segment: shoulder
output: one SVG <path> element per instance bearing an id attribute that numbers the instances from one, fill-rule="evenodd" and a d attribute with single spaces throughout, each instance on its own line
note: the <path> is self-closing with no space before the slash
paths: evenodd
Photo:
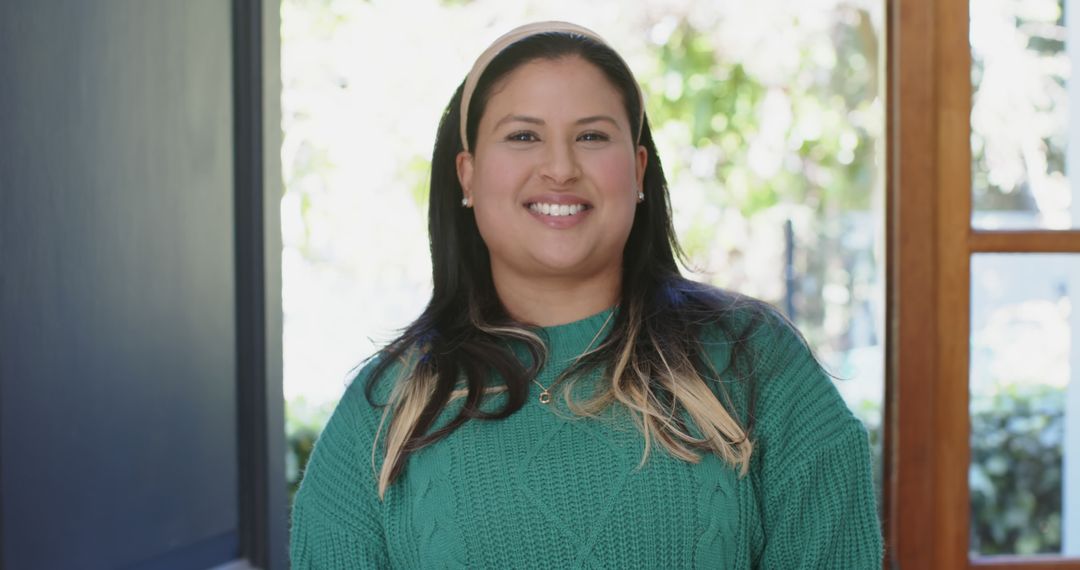
<path id="1" fill-rule="evenodd" d="M 400 375 L 400 366 L 382 359 L 379 354 L 354 369 L 349 382 L 317 439 L 305 470 L 301 491 L 317 489 L 326 483 L 345 478 L 367 478 L 375 466 L 378 456 L 377 443 L 389 425 L 389 404 L 392 390 Z"/>
<path id="2" fill-rule="evenodd" d="M 293 502 L 290 545 L 294 565 L 323 564 L 332 560 L 361 559 L 381 559 L 383 534 L 377 488 L 377 455 L 374 443 L 385 406 L 380 406 L 378 398 L 386 395 L 387 389 L 378 387 L 370 400 L 365 389 L 368 381 L 379 368 L 379 361 L 375 359 L 366 363 L 355 373 L 314 446 Z"/>
<path id="3" fill-rule="evenodd" d="M 296 499 L 318 504 L 321 511 L 336 512 L 348 502 L 341 499 L 355 485 L 373 488 L 379 450 L 376 445 L 381 430 L 385 431 L 389 422 L 388 403 L 394 385 L 398 380 L 402 367 L 395 363 L 385 361 L 378 355 L 364 363 L 355 370 L 348 385 L 315 443 Z"/>
<path id="4" fill-rule="evenodd" d="M 771 305 L 753 298 L 719 290 L 702 289 L 712 298 L 713 317 L 700 334 L 703 349 L 747 422 L 764 468 L 786 469 L 785 463 L 813 453 L 817 449 L 857 435 L 864 430 L 861 423 L 849 409 L 836 387 L 834 379 L 823 366 L 795 325 Z"/>
<path id="5" fill-rule="evenodd" d="M 767 479 L 782 480 L 841 448 L 860 456 L 869 453 L 865 429 L 862 423 L 851 411 L 836 386 L 836 380 L 819 361 L 806 341 L 793 324 L 778 314 L 765 320 L 751 335 L 748 341 L 754 395 L 751 406 L 754 423 L 751 435 L 755 442 L 762 476 Z"/>
<path id="6" fill-rule="evenodd" d="M 364 439 L 375 437 L 370 428 L 381 423 L 385 411 L 401 378 L 404 367 L 401 363 L 390 359 L 380 353 L 372 357 L 357 367 L 351 374 L 351 378 L 323 433 L 325 437 L 328 430 L 340 430 L 357 431 L 352 436 L 368 436 Z"/>
<path id="7" fill-rule="evenodd" d="M 707 316 L 698 319 L 702 324 L 699 337 L 703 346 L 717 364 L 723 364 L 727 374 L 749 380 L 764 394 L 779 398 L 798 398 L 805 395 L 804 391 L 832 387 L 832 379 L 815 356 L 812 349 L 794 324 L 776 308 L 766 302 L 746 296 L 700 285 L 697 293 L 708 300 L 697 304 L 707 307 Z"/>
<path id="8" fill-rule="evenodd" d="M 773 305 L 752 297 L 698 283 L 688 282 L 682 286 L 684 301 L 680 304 L 686 319 L 697 324 L 697 337 L 712 363 L 730 375 L 745 375 L 752 370 L 758 371 L 779 361 L 788 360 L 783 357 L 803 350 L 810 353 L 800 333 Z"/>

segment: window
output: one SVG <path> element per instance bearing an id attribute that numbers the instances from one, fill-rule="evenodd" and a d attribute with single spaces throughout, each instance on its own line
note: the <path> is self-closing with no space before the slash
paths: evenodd
<path id="1" fill-rule="evenodd" d="M 1075 231 L 1076 193 L 1068 188 L 1064 117 L 1080 86 L 1069 82 L 1065 47 L 1080 27 L 1067 24 L 1065 5 L 1057 0 L 998 2 L 955 0 L 918 0 L 890 3 L 889 218 L 890 222 L 888 395 L 887 434 L 888 537 L 891 558 L 905 568 L 1080 568 L 1080 471 L 1077 466 L 1080 371 L 1073 302 L 1080 289 L 1080 232 Z"/>

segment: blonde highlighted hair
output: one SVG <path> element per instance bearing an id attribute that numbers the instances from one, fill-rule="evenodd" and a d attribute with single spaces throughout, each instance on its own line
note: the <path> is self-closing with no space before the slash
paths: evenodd
<path id="1" fill-rule="evenodd" d="M 684 319 L 660 319 L 660 323 L 678 323 L 677 330 L 646 318 L 644 305 L 634 304 L 616 310 L 615 326 L 607 338 L 584 353 L 556 381 L 571 412 L 578 417 L 595 417 L 612 405 L 627 409 L 644 438 L 640 467 L 645 465 L 654 446 L 684 461 L 698 463 L 702 453 L 712 453 L 745 475 L 754 449 L 747 424 L 739 418 L 723 384 L 734 381 L 752 384 L 748 347 L 743 346 L 769 309 L 759 303 L 694 284 L 693 290 L 679 293 L 694 300 L 683 300 Z M 377 478 L 380 499 L 399 475 L 411 453 L 440 439 L 468 419 L 500 419 L 509 413 L 480 418 L 480 403 L 491 394 L 529 391 L 529 384 L 491 386 L 480 382 L 455 383 L 452 390 L 438 389 L 445 383 L 431 354 L 437 342 L 403 351 L 397 359 L 399 374 L 389 379 L 394 383 L 372 448 L 371 463 Z M 474 325 L 485 335 L 525 345 L 538 361 L 522 374 L 510 375 L 519 381 L 541 369 L 547 353 L 544 341 L 534 328 L 523 325 Z M 725 364 L 724 381 L 699 340 L 709 327 L 728 339 L 731 361 Z M 598 369 L 603 376 L 596 392 L 583 401 L 573 396 L 575 383 Z M 449 425 L 426 434 L 449 403 L 463 397 L 467 403 Z M 686 343 L 672 343 L 673 338 L 686 339 Z M 691 433 L 691 423 L 699 435 Z"/>

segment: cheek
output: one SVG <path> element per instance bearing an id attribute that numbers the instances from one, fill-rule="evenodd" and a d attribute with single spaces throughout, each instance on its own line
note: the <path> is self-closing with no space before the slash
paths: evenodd
<path id="1" fill-rule="evenodd" d="M 483 163 L 479 164 L 475 172 L 473 184 L 473 193 L 478 199 L 504 197 L 511 196 L 520 191 L 527 181 L 532 168 L 530 164 L 518 157 L 506 156 L 493 152 Z"/>
<path id="2" fill-rule="evenodd" d="M 632 158 L 624 153 L 607 153 L 597 157 L 593 164 L 593 178 L 608 196 L 628 196 L 636 199 L 636 179 L 635 166 Z"/>
<path id="3" fill-rule="evenodd" d="M 612 226 L 619 228 L 615 232 L 622 241 L 629 233 L 632 226 L 638 203 L 637 198 L 638 190 L 633 160 L 623 152 L 609 157 L 599 163 L 596 179 L 605 196 L 605 200 L 609 205 L 609 209 L 613 215 Z"/>
<path id="4" fill-rule="evenodd" d="M 610 214 L 610 223 L 619 227 L 619 233 L 623 233 L 623 228 L 628 233 L 634 217 L 637 205 L 637 195 L 638 191 L 633 164 L 626 156 L 617 155 L 595 163 L 595 169 L 592 173 L 592 178 L 602 196 L 607 209 Z"/>
<path id="5" fill-rule="evenodd" d="M 496 167 L 485 165 L 477 170 L 473 181 L 474 214 L 478 229 L 490 250 L 494 245 L 496 249 L 514 233 L 514 219 L 511 211 L 518 207 L 517 196 L 527 177 L 522 168 L 517 168 L 511 163 L 504 161 Z"/>

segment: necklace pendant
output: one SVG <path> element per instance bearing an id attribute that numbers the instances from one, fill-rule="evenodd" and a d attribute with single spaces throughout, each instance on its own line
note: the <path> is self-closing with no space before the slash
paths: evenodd
<path id="1" fill-rule="evenodd" d="M 545 389 L 539 396 L 540 403 L 544 404 L 548 404 L 551 400 L 551 396 L 549 391 Z"/>

